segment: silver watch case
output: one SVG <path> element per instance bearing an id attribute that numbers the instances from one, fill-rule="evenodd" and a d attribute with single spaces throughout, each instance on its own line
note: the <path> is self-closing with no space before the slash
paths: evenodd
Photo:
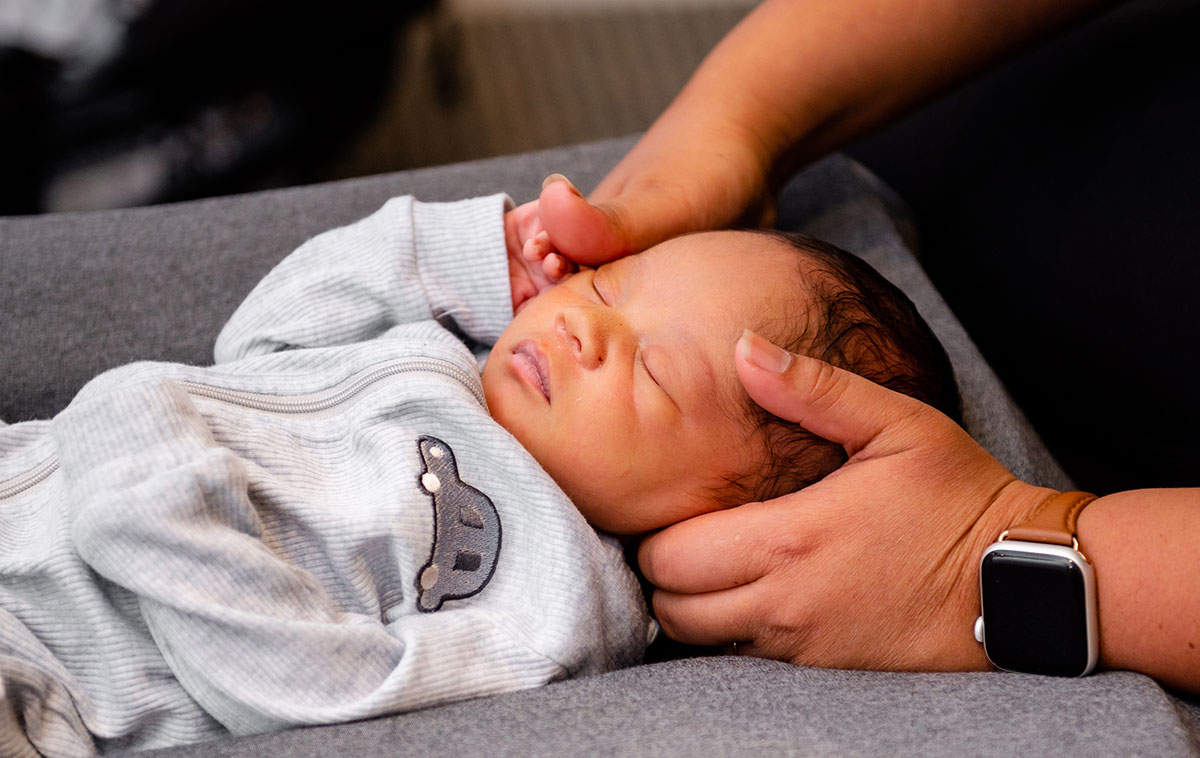
<path id="1" fill-rule="evenodd" d="M 1095 668 L 1099 654 L 1099 640 L 1096 586 L 1093 567 L 1076 548 L 1055 544 L 1002 539 L 986 548 L 980 560 L 981 615 L 975 623 L 975 634 L 993 665 L 1004 670 L 1064 676 L 1085 676 Z"/>

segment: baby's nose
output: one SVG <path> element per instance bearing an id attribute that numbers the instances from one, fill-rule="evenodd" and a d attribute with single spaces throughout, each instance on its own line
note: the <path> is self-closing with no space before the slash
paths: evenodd
<path id="1" fill-rule="evenodd" d="M 613 331 L 604 314 L 595 308 L 585 307 L 564 308 L 559 314 L 557 321 L 558 330 L 564 337 L 576 360 L 586 369 L 593 370 L 603 365 L 609 349 L 609 343 Z"/>

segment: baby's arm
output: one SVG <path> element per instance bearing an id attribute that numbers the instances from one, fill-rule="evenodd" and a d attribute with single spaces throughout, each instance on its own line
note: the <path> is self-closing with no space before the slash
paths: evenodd
<path id="1" fill-rule="evenodd" d="M 223 329 L 214 351 L 218 362 L 299 347 L 320 347 L 365 341 L 377 337 L 396 325 L 431 319 L 450 320 L 469 337 L 482 343 L 493 343 L 512 315 L 503 213 L 511 204 L 503 194 L 450 203 L 422 203 L 410 197 L 393 198 L 375 213 L 355 223 L 315 236 L 286 258 L 257 285 Z"/>
<path id="2" fill-rule="evenodd" d="M 292 536 L 252 500 L 245 463 L 215 442 L 188 394 L 167 381 L 127 389 L 106 398 L 103 406 L 78 404 L 53 421 L 60 450 L 60 462 L 75 510 L 72 533 L 79 556 L 103 578 L 133 593 L 149 630 L 181 685 L 207 712 L 236 734 L 254 733 L 299 725 L 339 722 L 543 683 L 564 673 L 559 665 L 534 653 L 504 631 L 493 612 L 473 607 L 428 613 L 411 612 L 387 623 L 376 613 L 347 611 L 310 572 L 283 559 Z"/>

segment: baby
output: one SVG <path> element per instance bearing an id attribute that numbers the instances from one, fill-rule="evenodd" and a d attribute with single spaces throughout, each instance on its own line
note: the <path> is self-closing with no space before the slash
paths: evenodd
<path id="1" fill-rule="evenodd" d="M 220 334 L 214 367 L 139 362 L 100 375 L 56 419 L 0 426 L 0 755 L 77 755 L 110 748 L 141 749 L 304 724 L 339 722 L 520 688 L 637 663 L 655 629 L 617 541 L 599 532 L 638 534 L 711 510 L 796 489 L 837 467 L 842 450 L 754 407 L 735 379 L 732 351 L 745 326 L 950 410 L 958 403 L 947 357 L 906 298 L 857 259 L 817 242 L 770 233 L 728 232 L 682 237 L 595 270 L 584 270 L 523 303 L 514 317 L 509 262 L 521 254 L 505 231 L 506 197 L 498 195 L 441 205 L 396 197 L 366 220 L 313 238 L 277 266 L 253 291 Z"/>

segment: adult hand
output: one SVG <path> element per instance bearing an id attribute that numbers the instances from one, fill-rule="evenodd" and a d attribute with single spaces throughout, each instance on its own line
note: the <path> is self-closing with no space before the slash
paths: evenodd
<path id="1" fill-rule="evenodd" d="M 547 232 L 525 251 L 530 260 L 547 259 L 553 271 L 565 270 L 552 256 L 558 252 L 568 264 L 595 266 L 648 248 L 664 240 L 688 232 L 732 226 L 768 226 L 774 219 L 774 196 L 766 181 L 771 159 L 754 151 L 758 141 L 748 133 L 739 139 L 731 128 L 710 136 L 693 127 L 676 126 L 669 110 L 587 198 L 565 177 L 558 173 L 546 178 L 539 200 L 539 212 Z"/>
<path id="2" fill-rule="evenodd" d="M 1111 4 L 1116 0 L 1012 0 L 1002 3 L 964 5 L 960 0 L 933 0 L 914 5 L 906 0 L 874 0 L 870 2 L 763 0 L 711 52 L 672 103 L 586 200 L 568 184 L 548 185 L 541 198 L 541 212 L 551 245 L 573 263 L 593 266 L 647 248 L 667 238 L 698 230 L 770 224 L 774 216 L 774 195 L 782 181 L 800 167 L 851 141 L 1036 39 Z"/>
<path id="3" fill-rule="evenodd" d="M 739 643 L 738 652 L 826 667 L 901 670 L 977 670 L 989 667 L 981 646 L 973 639 L 972 624 L 979 610 L 977 563 L 985 547 L 1006 528 L 1026 517 L 1051 491 L 1020 482 L 948 418 L 932 408 L 818 360 L 787 353 L 748 331 L 736 351 L 737 373 L 753 399 L 769 411 L 844 446 L 849 461 L 821 481 L 789 496 L 694 517 L 644 539 L 638 560 L 647 578 L 656 586 L 653 607 L 666 633 L 683 642 L 701 645 Z"/>

